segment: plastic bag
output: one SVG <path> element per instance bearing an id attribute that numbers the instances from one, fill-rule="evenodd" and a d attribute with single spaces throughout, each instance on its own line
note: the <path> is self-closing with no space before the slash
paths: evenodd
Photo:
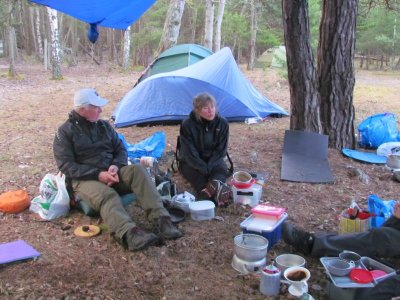
<path id="1" fill-rule="evenodd" d="M 118 135 L 128 153 L 129 160 L 132 160 L 136 158 L 140 158 L 143 156 L 147 156 L 151 157 L 160 158 L 162 155 L 166 146 L 166 139 L 165 132 L 161 131 L 157 131 L 151 136 L 143 140 L 136 144 L 129 144 L 121 133 L 118 133 Z"/>
<path id="2" fill-rule="evenodd" d="M 380 114 L 373 115 L 364 120 L 358 127 L 358 143 L 360 147 L 371 148 L 378 148 L 382 144 L 388 142 L 398 141 L 400 135 L 397 129 L 397 123 L 395 115 L 391 113 L 384 113 Z"/>
<path id="3" fill-rule="evenodd" d="M 60 173 L 56 175 L 50 174 L 46 174 L 42 180 L 39 187 L 40 195 L 32 199 L 29 210 L 36 213 L 40 214 L 40 217 L 46 220 L 51 220 L 68 214 L 70 207 L 70 200 L 69 195 L 66 188 L 65 181 L 65 175 Z"/>
<path id="4" fill-rule="evenodd" d="M 400 142 L 388 142 L 380 145 L 377 149 L 377 155 L 384 156 L 392 155 L 392 154 L 396 155 L 400 155 Z"/>
<path id="5" fill-rule="evenodd" d="M 369 212 L 378 215 L 375 217 L 371 218 L 371 227 L 381 227 L 384 222 L 390 217 L 392 216 L 394 210 L 394 206 L 396 202 L 395 200 L 388 200 L 384 201 L 374 194 L 370 194 L 368 198 L 368 208 Z"/>

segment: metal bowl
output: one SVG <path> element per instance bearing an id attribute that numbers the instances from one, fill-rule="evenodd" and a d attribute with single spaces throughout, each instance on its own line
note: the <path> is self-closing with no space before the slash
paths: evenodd
<path id="1" fill-rule="evenodd" d="M 351 270 L 354 266 L 348 262 L 339 258 L 335 259 L 334 259 L 327 261 L 327 268 L 330 273 L 335 276 L 344 276 L 348 275 Z"/>
<path id="2" fill-rule="evenodd" d="M 254 234 L 245 234 L 243 233 L 234 237 L 234 253 L 241 259 L 245 261 L 250 262 L 259 261 L 266 257 L 268 248 L 268 240 L 262 236 Z"/>
<path id="3" fill-rule="evenodd" d="M 298 267 L 304 267 L 306 262 L 304 258 L 298 255 L 292 254 L 281 254 L 275 258 L 275 263 L 278 268 L 282 271 L 282 274 L 288 268 L 297 266 Z"/>

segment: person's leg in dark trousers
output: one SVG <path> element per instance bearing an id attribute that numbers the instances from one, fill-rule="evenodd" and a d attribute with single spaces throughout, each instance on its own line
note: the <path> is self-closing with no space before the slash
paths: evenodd
<path id="1" fill-rule="evenodd" d="M 209 180 L 218 180 L 224 183 L 225 183 L 229 175 L 226 163 L 224 162 L 222 162 L 222 163 L 214 167 L 211 171 L 209 178 Z"/>
<path id="2" fill-rule="evenodd" d="M 207 177 L 183 162 L 181 162 L 179 166 L 179 170 L 185 179 L 187 179 L 191 184 L 195 190 L 197 194 L 199 194 L 203 188 L 204 189 L 206 186 L 208 181 Z"/>
<path id="3" fill-rule="evenodd" d="M 388 278 L 382 281 L 372 288 L 358 289 L 355 295 L 355 300 L 389 300 L 395 297 L 400 296 L 400 275 L 396 275 Z"/>

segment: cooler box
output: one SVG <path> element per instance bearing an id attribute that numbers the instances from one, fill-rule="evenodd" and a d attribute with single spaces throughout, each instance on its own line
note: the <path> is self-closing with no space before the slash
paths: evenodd
<path id="1" fill-rule="evenodd" d="M 283 213 L 280 219 L 273 217 L 266 217 L 268 216 L 263 217 L 255 215 L 251 215 L 240 224 L 243 231 L 243 233 L 247 233 L 258 234 L 268 239 L 268 250 L 276 244 L 281 238 L 281 226 L 284 221 L 287 217 L 287 213 Z"/>
<path id="2" fill-rule="evenodd" d="M 233 199 L 234 203 L 244 205 L 248 205 L 252 207 L 258 205 L 260 200 L 262 196 L 262 186 L 258 184 L 254 184 L 249 187 L 250 188 L 242 189 L 236 188 L 233 184 L 232 189 Z"/>

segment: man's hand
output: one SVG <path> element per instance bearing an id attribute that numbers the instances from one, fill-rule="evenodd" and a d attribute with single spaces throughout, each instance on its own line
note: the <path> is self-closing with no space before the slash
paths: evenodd
<path id="1" fill-rule="evenodd" d="M 393 216 L 399 219 L 400 219 L 400 201 L 397 201 L 394 207 Z"/>
<path id="2" fill-rule="evenodd" d="M 117 166 L 113 165 L 111 165 L 108 170 L 109 171 L 104 171 L 100 172 L 98 177 L 99 181 L 100 181 L 109 186 L 111 186 L 117 183 L 119 183 L 119 179 L 118 172 L 119 170 Z"/>

